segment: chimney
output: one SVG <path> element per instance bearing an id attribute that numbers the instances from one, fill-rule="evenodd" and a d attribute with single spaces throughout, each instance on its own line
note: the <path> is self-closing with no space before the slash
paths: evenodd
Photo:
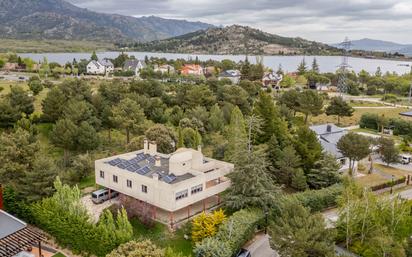
<path id="1" fill-rule="evenodd" d="M 155 156 L 157 153 L 157 146 L 156 142 L 149 142 L 148 150 L 148 154 L 152 155 L 150 156 Z"/>
<path id="2" fill-rule="evenodd" d="M 3 210 L 3 188 L 1 184 L 0 185 L 0 210 Z"/>
<path id="3" fill-rule="evenodd" d="M 158 173 L 154 173 L 152 176 L 153 179 L 155 180 L 159 180 L 159 174 Z"/>
<path id="4" fill-rule="evenodd" d="M 330 133 L 331 131 L 332 133 L 332 126 L 329 124 L 328 123 L 326 130 L 326 131 Z"/>
<path id="5" fill-rule="evenodd" d="M 149 152 L 149 144 L 147 139 L 144 139 L 144 143 L 143 152 L 144 154 L 148 154 Z"/>
<path id="6" fill-rule="evenodd" d="M 159 156 L 155 156 L 155 167 L 160 167 L 161 165 L 161 158 Z"/>

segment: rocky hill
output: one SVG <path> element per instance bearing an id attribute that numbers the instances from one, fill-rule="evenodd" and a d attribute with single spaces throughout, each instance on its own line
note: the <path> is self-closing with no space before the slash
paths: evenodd
<path id="1" fill-rule="evenodd" d="M 341 52 L 337 48 L 321 43 L 310 41 L 300 38 L 289 38 L 267 33 L 253 28 L 236 25 L 220 28 L 211 28 L 164 40 L 157 40 L 152 42 L 138 43 L 132 46 L 134 50 L 141 51 L 148 51 L 178 53 L 205 54 L 227 54 L 274 55 L 283 54 L 287 55 L 298 54 L 332 54 Z"/>
<path id="2" fill-rule="evenodd" d="M 0 0 L 0 35 L 2 38 L 23 39 L 41 39 L 92 40 L 116 42 L 124 40 L 150 41 L 173 37 L 195 31 L 212 27 L 212 25 L 198 22 L 191 22 L 180 20 L 163 19 L 155 16 L 137 18 L 114 14 L 104 14 L 90 11 L 86 9 L 82 9 L 62 0 Z"/>

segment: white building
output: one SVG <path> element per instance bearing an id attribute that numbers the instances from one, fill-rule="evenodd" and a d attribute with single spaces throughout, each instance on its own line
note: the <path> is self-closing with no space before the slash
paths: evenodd
<path id="1" fill-rule="evenodd" d="M 231 80 L 233 84 L 238 84 L 240 82 L 241 76 L 241 72 L 238 70 L 228 70 L 221 72 L 218 77 L 218 80 L 227 79 Z"/>
<path id="2" fill-rule="evenodd" d="M 105 75 L 110 73 L 114 71 L 114 67 L 113 63 L 109 60 L 108 59 L 104 59 L 102 60 L 96 61 L 92 60 L 87 66 L 87 74 L 100 75 Z"/>
<path id="3" fill-rule="evenodd" d="M 124 71 L 133 71 L 135 75 L 135 76 L 139 76 L 140 72 L 143 68 L 146 68 L 146 63 L 143 61 L 135 59 L 129 59 L 131 60 L 127 60 L 124 65 L 123 68 Z"/>
<path id="4" fill-rule="evenodd" d="M 233 164 L 205 157 L 200 150 L 181 148 L 171 154 L 164 154 L 158 153 L 156 144 L 145 141 L 143 150 L 132 152 L 95 161 L 96 184 L 114 190 L 135 200 L 148 204 L 152 210 L 152 218 L 169 225 L 173 227 L 175 223 L 189 218 L 194 215 L 209 208 L 220 204 L 220 194 L 230 186 L 230 180 L 225 176 L 235 168 Z"/>
<path id="5" fill-rule="evenodd" d="M 323 150 L 331 154 L 336 157 L 337 160 L 341 165 L 340 173 L 349 170 L 349 159 L 343 156 L 337 147 L 337 144 L 342 137 L 348 133 L 344 128 L 340 128 L 333 124 L 324 124 L 320 125 L 311 126 L 310 129 L 315 132 L 322 146 Z M 357 163 L 355 163 L 354 171 L 358 170 L 357 169 Z"/>

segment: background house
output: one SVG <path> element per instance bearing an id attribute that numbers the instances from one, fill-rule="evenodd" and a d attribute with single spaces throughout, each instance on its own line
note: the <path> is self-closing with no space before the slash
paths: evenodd
<path id="1" fill-rule="evenodd" d="M 342 137 L 348 133 L 345 129 L 338 127 L 333 124 L 323 124 L 321 125 L 310 126 L 310 129 L 315 132 L 322 146 L 323 150 L 331 154 L 336 157 L 337 161 L 341 164 L 341 172 L 349 170 L 349 159 L 343 156 L 337 147 L 337 144 Z M 355 163 L 354 170 L 357 171 L 357 163 Z"/>
<path id="2" fill-rule="evenodd" d="M 110 73 L 114 71 L 114 67 L 113 63 L 110 60 L 106 59 L 102 59 L 104 60 L 94 61 L 95 60 L 90 61 L 88 65 L 87 66 L 87 74 L 100 75 L 105 75 Z"/>
<path id="3" fill-rule="evenodd" d="M 262 83 L 264 87 L 280 88 L 279 87 L 281 80 L 282 82 L 283 76 L 282 74 L 278 74 L 275 72 L 267 72 L 263 75 L 262 79 Z"/>
<path id="4" fill-rule="evenodd" d="M 228 70 L 221 72 L 218 77 L 218 80 L 227 79 L 231 80 L 233 84 L 238 84 L 240 82 L 241 76 L 241 72 L 238 70 Z"/>
<path id="5" fill-rule="evenodd" d="M 123 68 L 124 71 L 133 71 L 135 75 L 135 76 L 139 76 L 141 70 L 147 66 L 145 62 L 137 59 L 129 59 L 131 60 L 127 60 L 124 65 Z"/>
<path id="6" fill-rule="evenodd" d="M 200 76 L 204 75 L 203 70 L 203 69 L 200 65 L 194 64 L 186 64 L 182 67 L 181 72 L 181 74 L 184 75 L 191 75 Z"/>
<path id="7" fill-rule="evenodd" d="M 175 72 L 175 68 L 172 66 L 167 64 L 159 65 L 155 64 L 157 65 L 154 65 L 154 70 L 155 72 L 159 72 L 163 74 L 174 74 Z"/>

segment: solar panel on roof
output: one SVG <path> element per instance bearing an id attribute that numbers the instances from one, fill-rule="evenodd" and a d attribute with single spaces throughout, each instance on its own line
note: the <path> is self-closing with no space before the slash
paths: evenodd
<path id="1" fill-rule="evenodd" d="M 122 169 L 125 169 L 129 166 L 131 165 L 126 165 L 125 163 L 121 163 L 116 166 Z"/>
<path id="2" fill-rule="evenodd" d="M 155 159 L 153 157 L 149 157 L 148 160 L 150 163 L 155 163 Z"/>
<path id="3" fill-rule="evenodd" d="M 134 158 L 128 161 L 130 162 L 128 163 L 135 164 L 139 162 L 137 159 L 137 158 Z"/>
<path id="4" fill-rule="evenodd" d="M 150 173 L 150 171 L 149 167 L 145 166 L 144 167 L 138 170 L 137 169 L 137 173 L 142 174 L 140 175 L 144 175 L 147 174 L 149 171 Z"/>
<path id="5" fill-rule="evenodd" d="M 128 171 L 135 172 L 141 168 L 140 165 L 136 164 L 133 164 L 126 168 Z"/>
<path id="6" fill-rule="evenodd" d="M 121 159 L 117 158 L 115 159 L 114 159 L 108 162 L 110 165 L 115 166 L 121 162 Z"/>
<path id="7" fill-rule="evenodd" d="M 163 179 L 165 182 L 170 184 L 171 183 L 176 180 L 176 176 L 172 175 L 168 175 L 163 178 Z"/>

